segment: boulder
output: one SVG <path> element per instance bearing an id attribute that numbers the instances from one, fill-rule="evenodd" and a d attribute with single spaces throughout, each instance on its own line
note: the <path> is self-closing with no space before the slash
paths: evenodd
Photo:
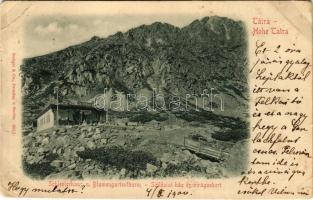
<path id="1" fill-rule="evenodd" d="M 33 156 L 27 156 L 26 158 L 26 162 L 30 164 L 36 163 L 35 162 L 35 157 Z"/>
<path id="2" fill-rule="evenodd" d="M 100 142 L 102 144 L 107 144 L 107 139 L 101 139 Z"/>
<path id="3" fill-rule="evenodd" d="M 86 135 L 85 137 L 89 138 L 93 136 L 94 134 L 94 132 L 86 132 L 85 136 Z"/>
<path id="4" fill-rule="evenodd" d="M 83 170 L 82 173 L 82 178 L 85 179 L 89 178 L 90 177 L 90 173 L 89 170 Z"/>
<path id="5" fill-rule="evenodd" d="M 158 167 L 154 165 L 147 163 L 146 168 L 146 172 L 151 174 L 157 171 L 158 169 Z"/>
<path id="6" fill-rule="evenodd" d="M 87 144 L 87 143 L 90 139 L 89 138 L 79 137 L 78 140 L 80 144 Z"/>
<path id="7" fill-rule="evenodd" d="M 30 137 L 25 137 L 23 140 L 24 147 L 25 146 L 27 146 L 31 144 L 32 142 L 32 138 Z"/>
<path id="8" fill-rule="evenodd" d="M 35 137 L 35 139 L 37 142 L 41 142 L 43 138 L 42 136 L 38 135 Z"/>
<path id="9" fill-rule="evenodd" d="M 91 137 L 94 138 L 96 140 L 100 139 L 101 137 L 101 135 L 99 134 L 95 134 Z"/>
<path id="10" fill-rule="evenodd" d="M 221 128 L 217 127 L 218 126 L 214 126 L 210 128 L 213 132 L 216 132 L 221 131 Z"/>
<path id="11" fill-rule="evenodd" d="M 56 141 L 55 139 L 55 144 L 59 146 L 63 146 L 64 147 L 68 145 L 70 141 L 70 138 L 67 136 L 59 136 L 61 137 L 57 137 Z"/>
<path id="12" fill-rule="evenodd" d="M 59 155 L 63 155 L 64 151 L 62 148 L 59 148 L 56 153 Z"/>
<path id="13" fill-rule="evenodd" d="M 42 144 L 45 145 L 49 144 L 49 137 L 45 137 L 42 141 Z"/>
<path id="14" fill-rule="evenodd" d="M 184 177 L 185 176 L 189 173 L 186 171 L 181 171 L 181 173 Z"/>
<path id="15" fill-rule="evenodd" d="M 30 138 L 34 136 L 35 133 L 34 132 L 30 132 L 27 136 L 24 137 L 30 137 Z"/>
<path id="16" fill-rule="evenodd" d="M 197 164 L 199 164 L 197 165 L 203 168 L 212 168 L 213 166 L 212 162 L 208 160 L 201 159 Z"/>
<path id="17" fill-rule="evenodd" d="M 77 148 L 76 151 L 81 152 L 81 151 L 85 151 L 85 147 L 81 146 Z"/>
<path id="18" fill-rule="evenodd" d="M 168 162 L 172 160 L 172 158 L 170 157 L 172 157 L 170 153 L 163 153 L 163 154 L 160 160 L 163 162 Z"/>
<path id="19" fill-rule="evenodd" d="M 126 169 L 124 168 L 122 168 L 119 173 L 120 177 L 125 177 L 126 173 Z"/>
<path id="20" fill-rule="evenodd" d="M 72 164 L 67 167 L 68 169 L 72 169 L 76 168 L 76 164 L 74 163 Z"/>
<path id="21" fill-rule="evenodd" d="M 73 179 L 75 180 L 80 178 L 80 174 L 73 170 L 69 170 L 63 171 L 63 170 L 57 173 L 53 173 L 47 176 L 46 179 Z"/>
<path id="22" fill-rule="evenodd" d="M 41 147 L 39 149 L 38 147 L 37 153 L 39 154 L 43 154 L 45 151 L 45 149 Z"/>
<path id="23" fill-rule="evenodd" d="M 100 174 L 104 172 L 102 169 L 96 169 L 99 175 Z"/>
<path id="24" fill-rule="evenodd" d="M 187 156 L 191 156 L 192 155 L 189 150 L 184 150 L 183 153 Z"/>
<path id="25" fill-rule="evenodd" d="M 139 171 L 139 176 L 143 177 L 146 176 L 146 171 L 142 170 Z"/>
<path id="26" fill-rule="evenodd" d="M 95 131 L 96 134 L 100 134 L 101 132 L 100 128 L 96 128 Z"/>
<path id="27" fill-rule="evenodd" d="M 67 160 L 71 159 L 72 155 L 72 150 L 69 148 L 65 148 L 63 155 L 66 160 Z"/>
<path id="28" fill-rule="evenodd" d="M 219 171 L 219 167 L 215 166 L 210 166 L 205 169 L 207 170 L 205 170 L 208 175 L 216 175 L 220 173 Z"/>
<path id="29" fill-rule="evenodd" d="M 179 162 L 175 160 L 171 160 L 170 162 L 169 160 L 169 164 L 174 165 L 178 165 L 179 163 Z"/>
<path id="30" fill-rule="evenodd" d="M 90 141 L 88 141 L 87 144 L 87 148 L 91 149 L 92 150 L 96 148 L 96 146 L 94 142 Z"/>
<path id="31" fill-rule="evenodd" d="M 35 162 L 33 163 L 41 163 L 43 160 L 44 156 L 43 155 L 41 156 L 35 156 L 33 161 Z"/>
<path id="32" fill-rule="evenodd" d="M 63 161 L 59 160 L 55 160 L 51 162 L 50 165 L 57 168 L 61 168 L 63 164 Z"/>
<path id="33" fill-rule="evenodd" d="M 39 133 L 43 136 L 46 136 L 50 133 L 46 132 Z"/>
<path id="34" fill-rule="evenodd" d="M 114 141 L 115 145 L 120 146 L 124 146 L 126 143 L 127 142 L 121 139 L 118 139 Z"/>
<path id="35" fill-rule="evenodd" d="M 92 170 L 96 167 L 95 166 L 91 164 L 88 164 L 84 166 L 84 169 L 88 170 Z"/>
<path id="36" fill-rule="evenodd" d="M 57 148 L 54 148 L 52 151 L 53 154 L 56 154 L 57 152 Z"/>
<path id="37" fill-rule="evenodd" d="M 168 165 L 164 162 L 162 162 L 162 168 L 165 169 L 166 169 Z"/>
<path id="38" fill-rule="evenodd" d="M 58 131 L 58 133 L 63 133 L 67 132 L 67 129 L 65 128 L 59 128 Z"/>

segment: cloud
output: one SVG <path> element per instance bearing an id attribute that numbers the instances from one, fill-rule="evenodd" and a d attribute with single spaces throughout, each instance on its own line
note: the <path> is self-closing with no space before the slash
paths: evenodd
<path id="1" fill-rule="evenodd" d="M 100 25 L 102 22 L 101 20 L 97 19 L 96 20 L 92 20 L 94 21 L 92 22 L 94 26 Z"/>
<path id="2" fill-rule="evenodd" d="M 34 29 L 35 32 L 41 35 L 45 35 L 53 33 L 58 33 L 62 32 L 62 26 L 61 28 L 57 22 L 53 22 L 49 23 L 49 24 L 45 26 L 39 25 Z"/>
<path id="3" fill-rule="evenodd" d="M 44 26 L 45 25 L 39 25 L 35 27 L 34 32 L 40 35 L 58 34 L 68 33 L 72 33 L 73 32 L 77 33 L 78 30 L 79 32 L 80 26 L 74 23 L 72 23 L 65 25 L 61 25 L 57 22 L 52 22 L 48 24 Z"/>
<path id="4" fill-rule="evenodd" d="M 76 24 L 69 24 L 68 27 L 70 30 L 78 30 L 79 28 L 80 27 Z"/>
<path id="5" fill-rule="evenodd" d="M 92 24 L 95 26 L 110 26 L 117 25 L 111 22 L 106 21 L 104 20 L 96 19 L 92 21 Z"/>

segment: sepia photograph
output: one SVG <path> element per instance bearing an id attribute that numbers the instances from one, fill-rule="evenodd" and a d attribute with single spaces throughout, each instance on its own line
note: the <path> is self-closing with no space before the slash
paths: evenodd
<path id="1" fill-rule="evenodd" d="M 312 101 L 312 4 L 306 1 L 63 1 L 6 1 L 0 5 L 0 166 L 1 194 L 8 197 L 53 198 L 166 199 L 308 199 L 312 197 Z"/>
<path id="2" fill-rule="evenodd" d="M 21 68 L 22 88 L 23 153 L 22 158 L 24 172 L 29 176 L 36 179 L 66 178 L 71 179 L 99 178 L 104 179 L 122 179 L 186 177 L 225 178 L 239 175 L 245 170 L 247 163 L 247 140 L 249 136 L 247 42 L 245 26 L 243 22 L 220 16 L 205 16 L 199 19 L 184 15 L 181 20 L 172 16 L 166 16 L 158 20 L 158 16 L 147 16 L 142 19 L 138 16 L 92 16 L 85 18 L 74 16 L 46 16 L 41 18 L 35 18 L 27 22 L 24 35 L 28 38 L 25 51 L 31 56 L 24 58 Z"/>

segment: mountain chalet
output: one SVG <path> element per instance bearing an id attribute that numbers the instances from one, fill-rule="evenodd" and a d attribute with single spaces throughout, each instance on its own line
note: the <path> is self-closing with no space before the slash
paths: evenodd
<path id="1" fill-rule="evenodd" d="M 41 131 L 59 125 L 72 125 L 86 123 L 96 123 L 105 120 L 105 112 L 98 110 L 95 108 L 91 106 L 81 105 L 61 105 L 51 104 L 42 110 L 38 116 L 37 121 L 37 131 Z"/>

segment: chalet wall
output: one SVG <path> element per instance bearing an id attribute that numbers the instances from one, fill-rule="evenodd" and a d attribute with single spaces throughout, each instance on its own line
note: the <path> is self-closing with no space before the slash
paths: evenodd
<path id="1" fill-rule="evenodd" d="M 40 131 L 45 129 L 50 128 L 54 126 L 54 114 L 52 110 L 53 109 L 49 109 L 47 112 L 40 116 L 37 120 L 37 131 Z"/>

